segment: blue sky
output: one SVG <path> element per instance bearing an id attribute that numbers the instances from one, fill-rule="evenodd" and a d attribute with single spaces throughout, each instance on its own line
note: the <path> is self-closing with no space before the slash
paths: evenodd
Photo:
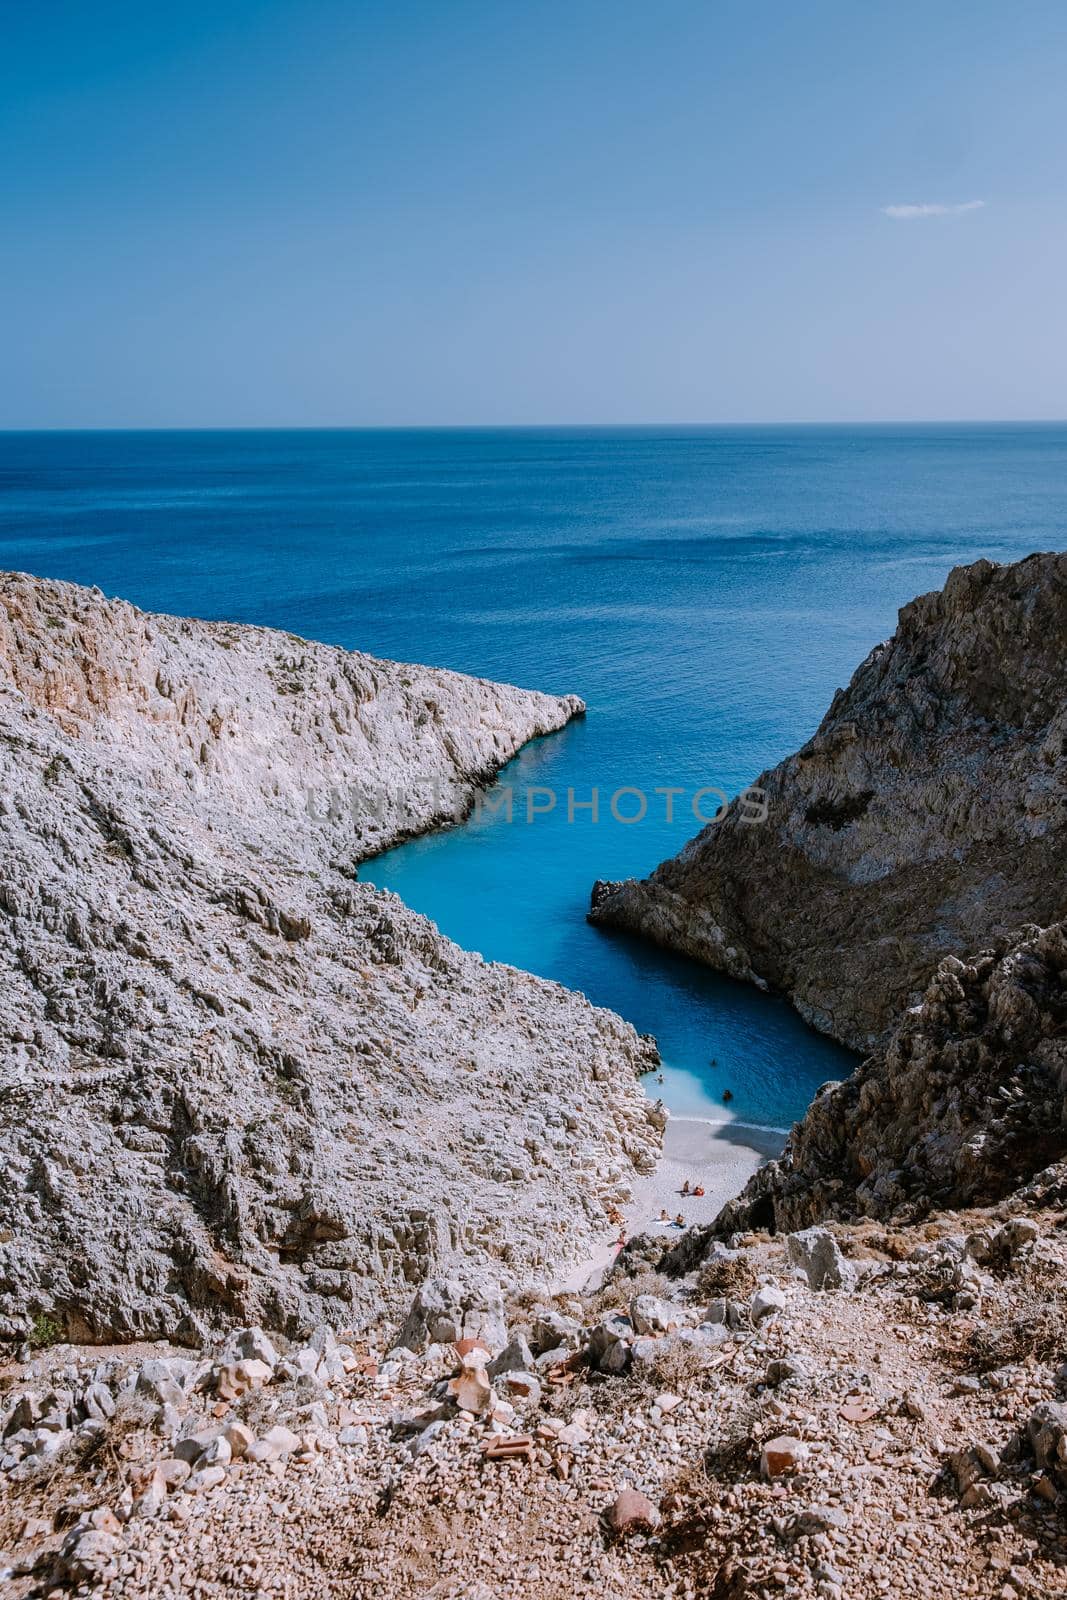
<path id="1" fill-rule="evenodd" d="M 1067 417 L 1067 5 L 1026 0 L 847 0 L 436 0 L 218 0 L 171 5 L 0 1 L 0 426 L 110 426 L 1051 418 Z"/>

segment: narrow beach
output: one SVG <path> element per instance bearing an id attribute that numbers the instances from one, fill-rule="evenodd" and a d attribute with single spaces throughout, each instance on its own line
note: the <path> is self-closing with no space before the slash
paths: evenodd
<path id="1" fill-rule="evenodd" d="M 660 1221 L 662 1210 L 674 1219 L 680 1212 L 687 1227 L 712 1222 L 726 1201 L 734 1197 L 762 1164 L 780 1154 L 787 1135 L 786 1130 L 735 1121 L 671 1116 L 665 1132 L 663 1152 L 653 1174 L 636 1182 L 632 1200 L 623 1208 L 626 1237 L 644 1233 L 662 1237 L 665 1245 L 681 1239 L 684 1229 Z M 559 1286 L 560 1292 L 577 1292 L 600 1278 L 617 1253 L 617 1234 L 608 1236 L 592 1256 L 569 1273 Z M 705 1189 L 703 1197 L 682 1194 L 685 1183 Z"/>

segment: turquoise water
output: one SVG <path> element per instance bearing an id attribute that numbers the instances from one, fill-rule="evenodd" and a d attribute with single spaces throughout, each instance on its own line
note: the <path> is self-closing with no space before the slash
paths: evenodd
<path id="1" fill-rule="evenodd" d="M 807 1030 L 785 1005 L 631 940 L 592 929 L 583 921 L 592 879 L 645 872 L 697 830 L 688 801 L 704 785 L 733 791 L 803 740 L 865 652 L 892 630 L 898 605 L 941 582 L 952 564 L 985 556 L 1003 560 L 1062 545 L 1067 509 L 1067 427 L 929 427 L 0 435 L 0 563 L 99 586 L 146 607 L 264 623 L 361 649 L 584 696 L 589 718 L 523 752 L 504 777 L 516 794 L 516 820 L 494 815 L 401 848 L 364 867 L 362 877 L 394 889 L 464 945 L 576 986 L 657 1036 L 668 1067 L 662 1093 L 675 1110 L 720 1119 L 725 1088 L 735 1117 L 778 1127 L 798 1116 L 818 1083 L 849 1070 L 853 1059 Z M 647 817 L 629 826 L 610 818 L 608 799 L 621 786 L 648 794 Z M 526 823 L 524 797 L 531 784 L 559 795 L 555 810 Z M 566 817 L 566 789 L 585 801 L 599 788 L 602 818 Z M 673 821 L 656 787 L 679 788 Z"/>

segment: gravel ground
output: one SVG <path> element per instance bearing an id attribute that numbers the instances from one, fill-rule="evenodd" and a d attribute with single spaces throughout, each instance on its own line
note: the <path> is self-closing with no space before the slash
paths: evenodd
<path id="1" fill-rule="evenodd" d="M 575 1323 L 575 1353 L 535 1354 L 548 1336 L 532 1296 L 507 1308 L 511 1338 L 524 1329 L 535 1350 L 513 1347 L 540 1391 L 524 1397 L 499 1372 L 480 1379 L 486 1391 L 447 1392 L 457 1368 L 475 1377 L 488 1355 L 439 1341 L 419 1351 L 389 1349 L 396 1331 L 382 1328 L 378 1350 L 319 1332 L 308 1347 L 279 1347 L 267 1381 L 232 1400 L 225 1397 L 224 1351 L 203 1351 L 180 1376 L 185 1387 L 171 1408 L 116 1378 L 117 1411 L 80 1459 L 73 1445 L 44 1465 L 24 1460 L 8 1469 L 0 1521 L 12 1599 L 74 1592 L 112 1597 L 253 1595 L 267 1597 L 441 1596 L 443 1600 L 572 1596 L 818 1596 L 820 1600 L 902 1600 L 954 1592 L 1000 1600 L 1067 1593 L 1067 1527 L 1057 1459 L 1039 1466 L 1026 1425 L 1037 1406 L 1061 1397 L 1067 1257 L 1059 1216 L 1041 1214 L 1039 1239 L 981 1271 L 960 1268 L 962 1238 L 991 1219 L 974 1213 L 894 1234 L 871 1226 L 838 1231 L 848 1288 L 814 1290 L 781 1241 L 753 1236 L 674 1283 L 639 1265 L 590 1298 L 558 1297 L 551 1310 Z M 3 1370 L 6 1417 L 21 1393 L 71 1389 L 111 1362 L 142 1384 L 160 1359 L 190 1356 L 161 1345 L 113 1352 L 62 1346 Z M 242 1420 L 258 1442 L 282 1422 L 294 1436 L 280 1460 L 230 1459 L 145 1506 L 139 1499 L 154 1470 L 196 1429 L 201 1441 Z M 611 1530 L 605 1518 L 626 1488 L 644 1497 L 653 1526 Z M 104 1548 L 95 1572 L 70 1570 L 70 1546 L 89 1532 Z M 627 1370 L 606 1372 L 600 1328 L 620 1330 Z M 707 1333 L 718 1301 L 737 1325 Z M 493 1452 L 509 1439 L 517 1454 L 497 1460 Z M 645 1318 L 666 1326 L 641 1336 Z"/>

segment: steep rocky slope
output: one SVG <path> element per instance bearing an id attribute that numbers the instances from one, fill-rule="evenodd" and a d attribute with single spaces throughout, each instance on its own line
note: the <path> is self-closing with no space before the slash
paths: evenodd
<path id="1" fill-rule="evenodd" d="M 883 1049 L 870 1056 L 846 1082 L 825 1087 L 793 1130 L 783 1157 L 760 1170 L 704 1237 L 754 1225 L 788 1230 L 828 1218 L 919 1219 L 942 1207 L 994 1202 L 1021 1190 L 1038 1171 L 1067 1157 L 1067 923 L 1026 929 L 970 960 L 945 957 L 919 1005 L 901 1020 Z M 688 1255 L 700 1247 L 693 1237 L 685 1243 Z"/>
<path id="2" fill-rule="evenodd" d="M 374 1314 L 455 1254 L 493 1263 L 503 1279 L 581 1257 L 635 1171 L 650 1166 L 661 1135 L 636 1079 L 655 1051 L 618 1019 L 559 987 L 460 951 L 392 897 L 354 880 L 357 861 L 385 844 L 457 812 L 526 739 L 560 728 L 582 704 L 342 651 L 266 630 L 153 616 L 94 592 L 8 573 L 0 590 L 0 1334 L 44 1326 L 85 1338 L 199 1337 L 212 1325 L 250 1316 L 284 1328 Z"/>
<path id="3" fill-rule="evenodd" d="M 1067 557 L 1045 553 L 1006 567 L 983 561 L 953 571 L 942 591 L 922 596 L 901 609 L 897 633 L 872 651 L 845 690 L 839 691 L 815 735 L 800 751 L 757 780 L 767 793 L 768 817 L 762 824 L 746 820 L 752 808 L 734 808 L 643 881 L 595 886 L 592 921 L 635 931 L 729 973 L 783 991 L 813 1024 L 859 1050 L 869 1049 L 919 996 L 943 955 L 965 956 L 1026 923 L 1052 924 L 1067 910 Z"/>

